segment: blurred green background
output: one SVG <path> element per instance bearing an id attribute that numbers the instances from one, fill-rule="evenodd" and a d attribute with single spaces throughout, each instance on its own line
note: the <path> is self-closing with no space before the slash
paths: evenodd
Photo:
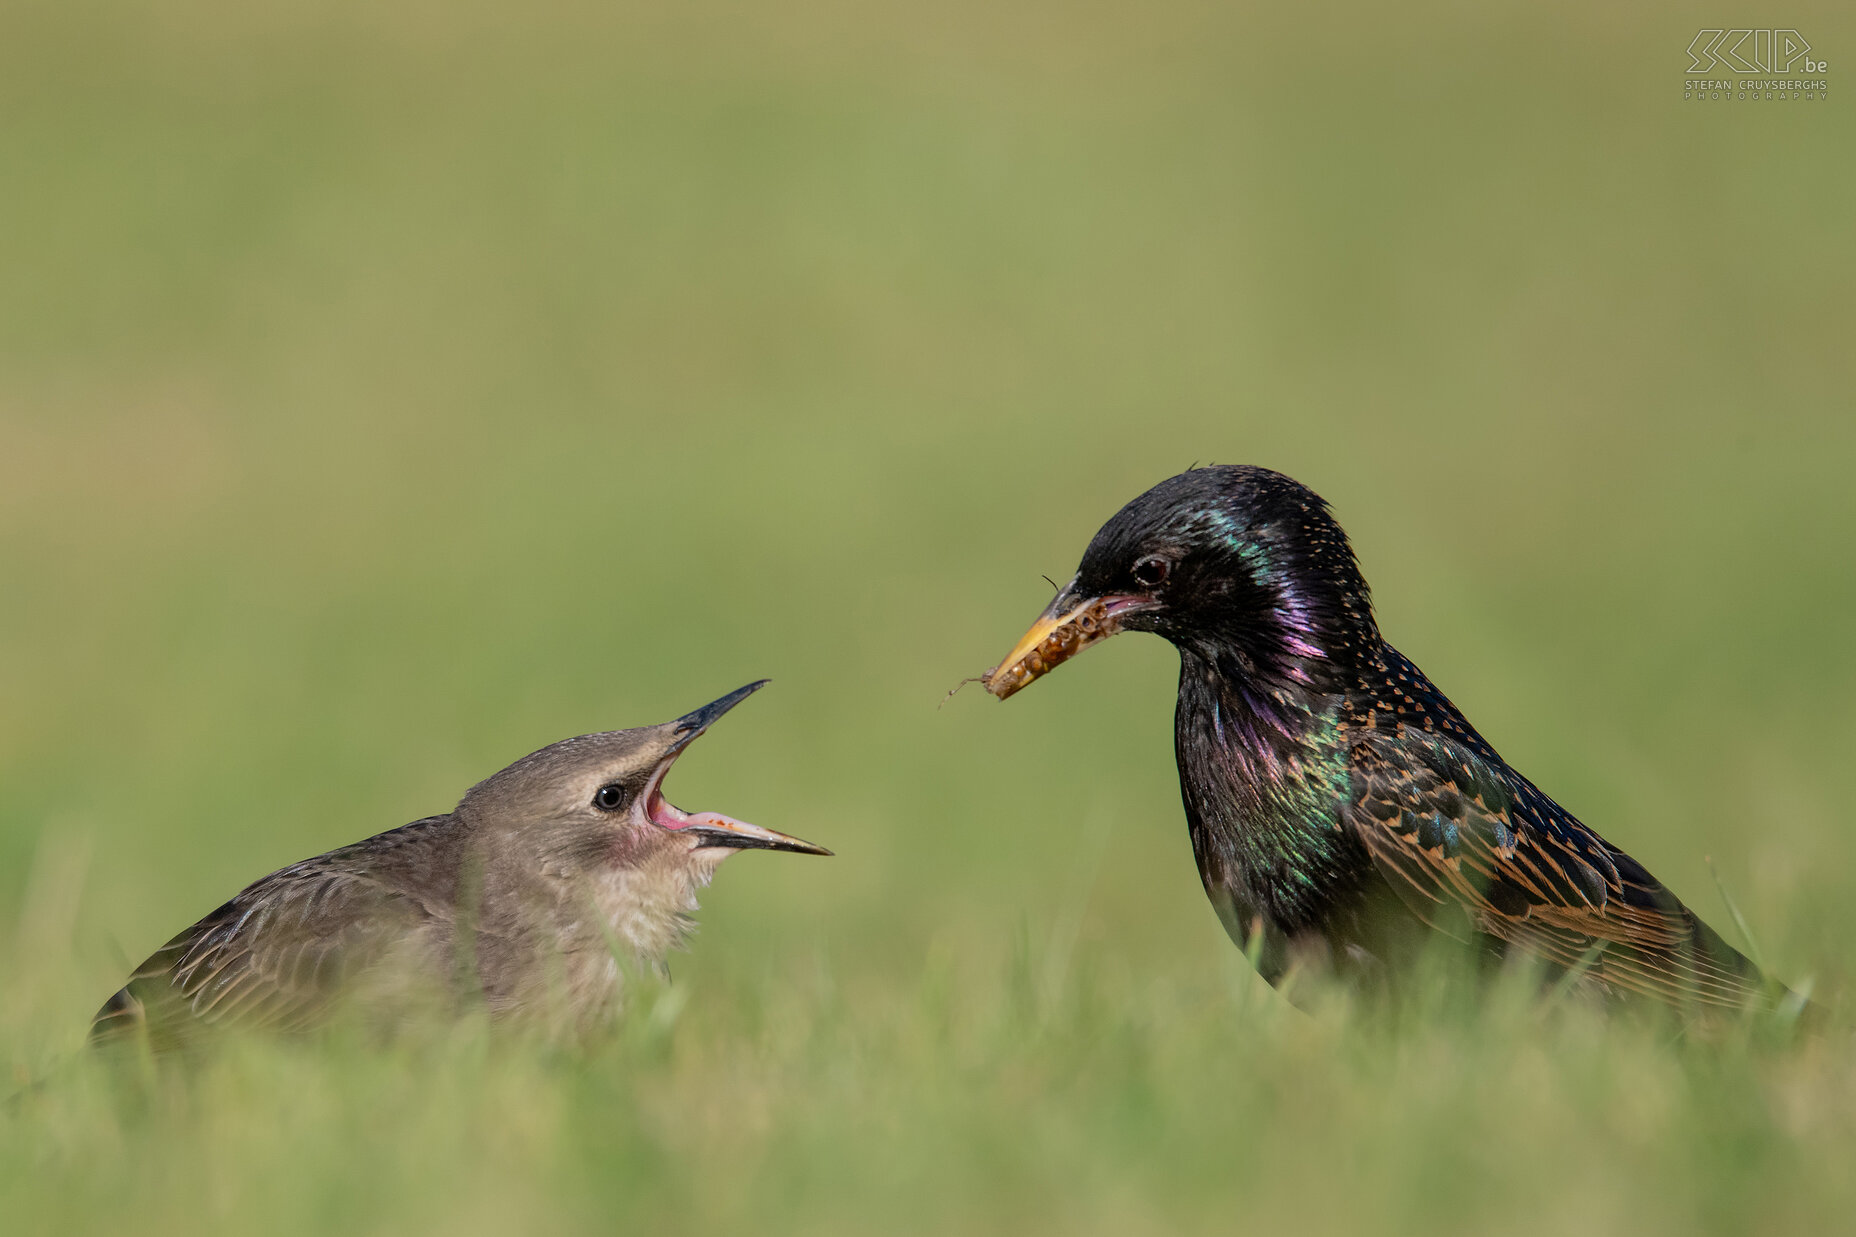
<path id="1" fill-rule="evenodd" d="M 1203 900 L 1182 825 L 1170 747 L 1174 655 L 1156 639 L 1117 640 L 1003 707 L 956 683 L 998 659 L 1120 503 L 1196 460 L 1275 466 L 1325 494 L 1356 541 L 1388 637 L 1427 670 L 1510 760 L 1730 930 L 1704 860 L 1711 855 L 1779 974 L 1841 993 L 1856 932 L 1856 829 L 1844 784 L 1856 753 L 1855 125 L 1841 84 L 1856 32 L 1845 6 L 1748 4 L 1732 21 L 1799 28 L 1831 65 L 1827 101 L 1685 103 L 1685 46 L 1714 16 L 1672 4 L 1491 10 L 1472 5 L 898 4 L 75 3 L 11 0 L 0 9 L 0 982 L 0 1050 L 17 1081 L 55 1080 L 0 1115 L 0 1207 L 35 1231 L 538 1231 L 1569 1231 L 1820 1231 L 1856 1203 L 1856 1069 L 1848 1043 L 1715 1055 L 1514 1009 L 1390 1029 L 1293 1013 L 1246 971 Z M 558 737 L 667 719 L 760 675 L 776 681 L 678 766 L 670 795 L 831 845 L 833 861 L 750 855 L 722 871 L 674 986 L 610 1048 L 566 1061 L 464 1036 L 448 1058 L 261 1047 L 134 1101 L 57 1071 L 125 967 L 258 874 L 450 805 L 470 782 Z"/>

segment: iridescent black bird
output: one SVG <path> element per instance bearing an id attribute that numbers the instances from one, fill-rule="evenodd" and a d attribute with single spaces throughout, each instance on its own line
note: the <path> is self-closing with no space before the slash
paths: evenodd
<path id="1" fill-rule="evenodd" d="M 1680 1007 L 1743 1007 L 1766 992 L 1760 973 L 1633 859 L 1584 825 L 1509 766 L 1416 666 L 1380 637 L 1366 583 L 1345 534 L 1321 498 L 1287 476 L 1252 466 L 1197 468 L 1163 482 L 1123 507 L 1094 537 L 1076 573 L 1007 658 L 982 681 L 1002 700 L 1089 645 L 1124 629 L 1159 633 L 1180 651 L 1175 749 L 1191 840 L 1206 891 L 1231 938 L 1257 949 L 1263 975 L 1274 984 L 1297 962 L 1366 977 L 1396 973 L 1435 932 L 1457 937 L 1496 955 L 1519 950 L 1611 997 L 1637 993 Z"/>

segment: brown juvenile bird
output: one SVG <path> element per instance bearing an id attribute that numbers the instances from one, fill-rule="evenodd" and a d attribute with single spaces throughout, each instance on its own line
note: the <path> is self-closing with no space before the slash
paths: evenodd
<path id="1" fill-rule="evenodd" d="M 1132 500 L 1094 536 L 1076 573 L 1005 659 L 983 681 L 1002 700 L 1091 645 L 1122 630 L 1154 632 L 1176 645 L 1180 658 L 1175 751 L 1190 836 L 1205 890 L 1233 940 L 1253 950 L 1265 978 L 1276 984 L 1299 962 L 1362 979 L 1394 977 L 1435 936 L 1454 937 L 1491 956 L 1522 954 L 1609 998 L 1641 997 L 1689 1010 L 1738 1009 L 1783 993 L 1633 858 L 1566 811 L 1500 757 L 1443 692 L 1379 633 L 1367 584 L 1344 532 L 1320 497 L 1286 476 L 1260 468 L 1227 466 L 1188 470 Z"/>
<path id="2" fill-rule="evenodd" d="M 825 848 L 715 813 L 687 814 L 664 800 L 661 784 L 677 756 L 723 714 L 765 684 L 762 679 L 668 724 L 568 738 L 530 754 L 472 788 L 452 812 L 418 821 L 282 869 L 251 885 L 157 951 L 101 1009 L 92 1024 L 93 1042 L 145 1032 L 154 1048 L 178 1047 L 215 1024 L 295 1030 L 313 1027 L 350 1002 L 368 1020 L 390 1024 L 419 1010 L 451 1010 L 478 998 L 493 1017 L 538 1021 L 556 1033 L 583 1035 L 610 1021 L 618 1011 L 624 958 L 654 968 L 691 933 L 697 895 L 723 859 L 741 849 L 764 849 L 830 855 Z"/>

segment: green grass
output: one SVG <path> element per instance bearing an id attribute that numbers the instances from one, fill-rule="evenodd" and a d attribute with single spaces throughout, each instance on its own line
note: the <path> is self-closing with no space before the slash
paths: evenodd
<path id="1" fill-rule="evenodd" d="M 1695 17 L 1679 6 L 1564 6 L 1550 17 L 1422 4 L 1388 16 L 1327 3 L 1274 14 L 1215 6 L 778 6 L 49 4 L 0 9 L 0 987 L 0 1058 L 32 1091 L 0 1112 L 0 1213 L 9 1231 L 280 1232 L 1829 1232 L 1856 1204 L 1856 1077 L 1846 1000 L 1856 928 L 1856 828 L 1846 805 L 1856 700 L 1856 415 L 1856 191 L 1848 101 L 1697 108 L 1679 97 Z M 1837 1006 L 1828 1036 L 1787 1046 L 1753 1030 L 1708 1047 L 1497 992 L 1486 1010 L 1438 997 L 1396 1017 L 1329 1004 L 1298 1014 L 1252 976 L 1205 906 L 1183 832 L 1171 759 L 1172 655 L 1157 640 L 1115 640 L 1006 704 L 945 690 L 1002 654 L 1118 503 L 1197 458 L 1278 466 L 1332 499 L 1374 583 L 1383 626 L 1512 761 L 1734 935 L 1709 857 L 1776 970 Z M 497 1040 L 473 1026 L 421 1048 L 243 1043 L 190 1076 L 115 1075 L 78 1053 L 87 1017 L 134 961 L 252 877 L 435 810 L 515 756 L 570 733 L 663 720 L 762 674 L 776 680 L 678 766 L 671 796 L 823 842 L 838 858 L 738 857 L 709 891 L 700 939 L 612 1042 L 575 1056 Z M 1841 8 L 1811 5 L 1736 20 L 1797 28 L 1836 65 L 1856 38 Z"/>

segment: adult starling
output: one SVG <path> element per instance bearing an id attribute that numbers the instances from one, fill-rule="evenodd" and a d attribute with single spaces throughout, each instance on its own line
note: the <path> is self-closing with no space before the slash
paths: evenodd
<path id="1" fill-rule="evenodd" d="M 290 1030 L 313 1027 L 350 1002 L 369 1020 L 390 1024 L 420 1009 L 450 1010 L 479 999 L 493 1017 L 538 1019 L 554 1030 L 583 1036 L 616 1015 L 622 980 L 621 955 L 653 968 L 691 933 L 697 895 L 723 859 L 741 849 L 769 849 L 828 855 L 824 848 L 712 812 L 688 814 L 665 801 L 661 784 L 679 754 L 726 712 L 766 683 L 762 679 L 668 724 L 568 738 L 530 754 L 470 789 L 456 808 L 298 863 L 258 880 L 157 951 L 101 1009 L 92 1024 L 93 1041 L 145 1032 L 156 1049 L 182 1045 L 215 1023 Z"/>
<path id="2" fill-rule="evenodd" d="M 1003 700 L 1084 648 L 1122 630 L 1155 632 L 1175 645 L 1182 659 L 1175 726 L 1176 755 L 1191 842 L 1206 891 L 1231 938 L 1256 952 L 1263 976 L 1277 984 L 1293 963 L 1329 968 L 1353 980 L 1396 976 L 1436 932 L 1464 940 L 1495 956 L 1516 950 L 1608 997 L 1638 994 L 1680 1007 L 1743 1007 L 1765 993 L 1760 973 L 1633 859 L 1575 818 L 1508 765 L 1420 670 L 1379 635 L 1368 590 L 1347 537 L 1321 498 L 1287 476 L 1251 466 L 1197 468 L 1162 482 L 1124 507 L 1093 538 L 1077 571 L 1005 660 L 982 681 Z"/>

